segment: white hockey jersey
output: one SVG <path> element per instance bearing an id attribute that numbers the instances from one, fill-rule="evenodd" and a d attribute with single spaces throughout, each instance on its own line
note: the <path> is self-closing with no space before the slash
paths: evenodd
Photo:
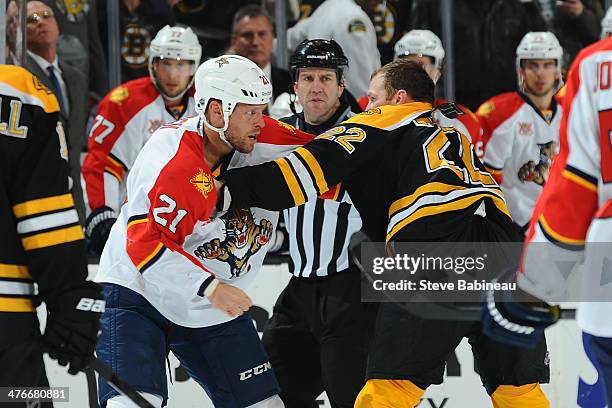
<path id="1" fill-rule="evenodd" d="M 518 92 L 499 94 L 485 102 L 477 111 L 483 127 L 484 139 L 489 139 L 484 149 L 484 164 L 501 186 L 509 209 L 515 223 L 522 227 L 529 223 L 535 203 L 547 179 L 552 159 L 558 150 L 559 130 L 562 109 L 553 98 L 550 112 L 541 112 L 522 94 Z"/>
<path id="2" fill-rule="evenodd" d="M 371 74 L 381 66 L 380 54 L 377 45 L 376 31 L 369 17 L 354 0 L 326 0 L 315 10 L 311 16 L 300 21 L 287 31 L 288 48 L 294 50 L 303 40 L 312 39 L 334 39 L 342 48 L 349 62 L 349 68 L 346 74 L 346 82 L 347 88 L 355 97 L 366 96 Z"/>
<path id="3" fill-rule="evenodd" d="M 214 276 L 221 281 L 244 289 L 252 282 L 262 265 L 277 223 L 278 213 L 255 208 L 234 210 L 216 215 L 217 192 L 214 187 L 213 178 L 221 169 L 209 169 L 205 163 L 202 152 L 202 138 L 199 128 L 199 117 L 193 117 L 163 126 L 157 130 L 138 155 L 127 179 L 127 201 L 123 206 L 102 254 L 96 280 L 120 285 L 135 291 L 143 296 L 163 315 L 174 323 L 188 327 L 205 327 L 233 319 L 214 307 L 203 294 L 206 285 Z M 300 132 L 287 125 L 265 117 L 266 123 L 259 136 L 253 152 L 247 155 L 235 152 L 225 165 L 229 168 L 256 164 L 283 156 L 313 137 L 309 135 L 303 140 L 298 139 Z"/>
<path id="4" fill-rule="evenodd" d="M 602 245 L 607 245 L 608 255 L 612 238 L 612 139 L 610 135 L 612 127 L 612 38 L 607 38 L 584 49 L 576 58 L 569 72 L 564 103 L 565 112 L 561 121 L 560 140 L 560 152 L 553 164 L 548 181 L 537 204 L 527 237 L 522 271 L 518 281 L 521 288 L 545 300 L 561 300 L 568 286 L 558 272 L 556 260 L 580 260 L 586 245 L 586 255 L 584 263 L 580 269 L 583 276 L 583 290 L 581 301 L 596 300 L 600 301 L 580 303 L 577 320 L 583 330 L 597 336 L 612 337 L 612 283 L 610 279 L 610 262 L 607 256 L 602 257 Z M 553 243 L 546 247 L 539 243 Z"/>
<path id="5" fill-rule="evenodd" d="M 108 206 L 118 212 L 125 198 L 125 179 L 139 152 L 155 130 L 165 123 L 171 123 L 178 119 L 166 110 L 163 98 L 149 77 L 130 81 L 112 90 L 100 103 L 88 140 L 88 152 L 82 167 L 86 200 L 88 204 L 88 213 L 103 206 Z M 182 117 L 187 117 L 195 114 L 193 97 L 189 96 Z"/>

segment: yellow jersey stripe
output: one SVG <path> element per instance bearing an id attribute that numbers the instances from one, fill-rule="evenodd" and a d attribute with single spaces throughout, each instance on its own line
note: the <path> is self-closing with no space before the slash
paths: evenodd
<path id="1" fill-rule="evenodd" d="M 107 172 L 116 178 L 119 182 L 123 181 L 123 180 L 119 174 L 112 168 L 108 166 L 107 165 L 104 169 L 105 172 Z"/>
<path id="2" fill-rule="evenodd" d="M 0 312 L 34 312 L 35 310 L 31 299 L 25 298 L 8 298 L 0 296 Z"/>
<path id="3" fill-rule="evenodd" d="M 49 197 L 31 200 L 23 203 L 18 204 L 13 206 L 13 212 L 18 219 L 26 216 L 68 208 L 74 206 L 73 196 L 70 193 L 62 195 Z"/>
<path id="4" fill-rule="evenodd" d="M 570 171 L 566 170 L 562 171 L 562 176 L 567 179 L 591 191 L 595 192 L 599 191 L 597 185 L 589 181 Z"/>
<path id="5" fill-rule="evenodd" d="M 410 102 L 410 103 L 399 105 L 385 105 L 356 115 L 341 123 L 344 124 L 359 124 L 382 129 L 386 129 L 395 125 L 416 114 L 421 114 L 432 109 L 432 105 L 424 102 Z"/>
<path id="6" fill-rule="evenodd" d="M 0 86 L 2 94 L 14 96 L 20 99 L 23 103 L 42 107 L 45 112 L 50 113 L 60 111 L 59 103 L 53 92 L 46 87 L 38 78 L 23 68 L 11 65 L 2 65 L 0 68 Z"/>
<path id="7" fill-rule="evenodd" d="M 329 190 L 329 188 L 324 176 L 322 169 L 317 160 L 307 149 L 301 147 L 295 150 L 295 154 L 299 156 L 304 159 L 313 175 L 314 175 L 319 194 L 322 194 Z"/>
<path id="8" fill-rule="evenodd" d="M 386 237 L 386 242 L 390 241 L 392 237 L 396 234 L 403 228 L 409 224 L 421 218 L 429 216 L 436 215 L 447 212 L 459 210 L 466 208 L 473 204 L 477 201 L 484 198 L 492 198 L 498 208 L 509 216 L 509 214 L 505 208 L 505 204 L 501 198 L 484 193 L 466 197 L 460 198 L 456 200 L 443 204 L 425 207 L 419 209 L 407 217 L 395 224 L 393 228 L 388 233 Z"/>
<path id="9" fill-rule="evenodd" d="M 401 210 L 408 207 L 414 203 L 419 197 L 427 193 L 446 193 L 450 191 L 461 190 L 465 190 L 467 187 L 447 184 L 439 182 L 432 182 L 419 187 L 413 194 L 399 199 L 392 203 L 389 209 L 389 217 Z"/>
<path id="10" fill-rule="evenodd" d="M 43 248 L 84 239 L 83 231 L 80 225 L 76 225 L 74 226 L 68 227 L 48 232 L 40 233 L 28 237 L 22 238 L 22 244 L 25 250 L 31 250 Z"/>
<path id="11" fill-rule="evenodd" d="M 543 214 L 539 216 L 538 220 L 545 233 L 557 241 L 563 243 L 573 245 L 584 245 L 586 241 L 582 240 L 573 239 L 560 234 L 553 230 L 545 218 Z"/>
<path id="12" fill-rule="evenodd" d="M 126 230 L 133 226 L 137 224 L 144 223 L 148 222 L 148 218 L 143 218 L 141 219 L 137 219 L 132 221 L 127 224 Z"/>
<path id="13" fill-rule="evenodd" d="M 295 175 L 286 158 L 276 159 L 275 162 L 279 167 L 282 173 L 286 183 L 290 191 L 296 207 L 305 203 L 305 198 L 302 192 L 298 181 Z"/>
<path id="14" fill-rule="evenodd" d="M 336 187 L 336 189 L 333 197 L 332 200 L 337 201 L 341 191 L 342 187 L 341 183 L 339 183 Z"/>
<path id="15" fill-rule="evenodd" d="M 124 165 L 109 155 L 108 157 L 107 155 L 107 160 L 111 162 L 114 165 L 125 170 L 126 170 Z"/>
<path id="16" fill-rule="evenodd" d="M 28 267 L 24 265 L 8 264 L 0 264 L 0 278 L 14 278 L 27 279 L 31 279 L 31 275 L 29 274 Z"/>
<path id="17" fill-rule="evenodd" d="M 139 270 L 140 270 L 153 258 L 161 251 L 164 246 L 162 242 L 159 242 L 159 243 L 149 256 L 148 256 L 135 267 Z"/>

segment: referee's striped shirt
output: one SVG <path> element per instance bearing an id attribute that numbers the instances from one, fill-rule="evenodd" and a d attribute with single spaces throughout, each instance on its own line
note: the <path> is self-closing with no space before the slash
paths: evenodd
<path id="1" fill-rule="evenodd" d="M 284 210 L 285 226 L 289 235 L 290 271 L 295 277 L 317 277 L 326 276 L 346 270 L 352 263 L 348 252 L 348 248 L 351 236 L 361 229 L 362 221 L 346 190 L 341 185 L 333 199 L 323 199 L 319 198 L 307 202 L 303 205 Z M 301 116 L 294 115 L 280 120 L 310 133 L 317 135 L 335 126 L 353 115 L 348 105 L 341 105 L 337 112 L 327 123 L 317 126 L 306 124 Z"/>

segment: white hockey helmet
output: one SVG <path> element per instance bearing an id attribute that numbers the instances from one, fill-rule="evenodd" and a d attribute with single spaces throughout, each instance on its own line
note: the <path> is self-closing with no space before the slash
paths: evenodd
<path id="1" fill-rule="evenodd" d="M 522 60 L 531 59 L 555 59 L 559 79 L 555 90 L 560 89 L 563 84 L 561 74 L 563 54 L 563 50 L 556 36 L 551 32 L 546 32 L 529 32 L 523 37 L 516 50 L 516 66 L 519 85 L 520 89 L 523 89 L 523 79 L 520 70 Z"/>
<path id="2" fill-rule="evenodd" d="M 188 89 L 192 86 L 196 69 L 199 64 L 202 52 L 202 48 L 197 37 L 189 27 L 186 28 L 182 27 L 165 25 L 157 34 L 150 44 L 149 52 L 150 52 L 148 67 L 152 79 L 157 89 L 169 99 L 174 100 L 180 99 Z M 153 67 L 153 62 L 157 59 L 171 59 L 192 61 L 193 63 L 190 74 L 192 78 L 185 90 L 179 95 L 174 97 L 170 97 L 165 94 L 158 85 Z"/>
<path id="3" fill-rule="evenodd" d="M 223 55 L 209 60 L 200 65 L 195 74 L 195 101 L 196 111 L 200 116 L 205 126 L 219 133 L 220 137 L 229 145 L 224 133 L 229 125 L 229 118 L 238 103 L 255 105 L 262 104 L 267 104 L 272 96 L 272 86 L 262 70 L 252 61 L 244 57 L 236 55 Z M 217 128 L 208 123 L 204 113 L 211 99 L 221 100 L 224 118 L 224 128 Z"/>
<path id="4" fill-rule="evenodd" d="M 433 59 L 435 68 L 441 70 L 445 52 L 440 39 L 431 30 L 419 30 L 415 29 L 408 32 L 402 38 L 396 42 L 394 49 L 394 59 L 397 59 L 403 56 L 413 55 L 422 56 L 427 56 Z"/>
<path id="5" fill-rule="evenodd" d="M 605 38 L 609 36 L 612 36 L 612 6 L 610 7 L 609 7 L 604 17 L 601 22 L 601 39 Z"/>

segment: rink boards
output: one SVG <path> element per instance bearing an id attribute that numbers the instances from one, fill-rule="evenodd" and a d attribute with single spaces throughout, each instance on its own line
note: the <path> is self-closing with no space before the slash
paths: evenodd
<path id="1" fill-rule="evenodd" d="M 596 371 L 583 349 L 581 332 L 573 320 L 565 320 L 547 331 L 551 364 L 551 383 L 542 387 L 551 401 L 551 407 L 562 408 L 604 408 Z M 475 372 L 469 344 L 464 340 L 457 349 L 455 357 L 449 361 L 444 384 L 432 387 L 428 390 L 419 408 L 490 408 L 491 403 Z M 249 292 L 256 306 L 254 317 L 257 327 L 261 329 L 278 295 L 284 287 L 290 276 L 286 264 L 266 264 Z M 169 385 L 169 395 L 168 408 L 190 408 L 213 407 L 204 391 L 192 380 L 188 378 L 176 359 L 171 355 L 172 376 L 174 383 Z M 69 403 L 57 403 L 56 407 L 84 408 L 88 406 L 89 394 L 85 375 L 69 376 L 63 368 L 46 358 L 48 376 L 52 386 L 68 386 L 70 390 Z M 320 401 L 320 407 L 330 407 L 323 394 Z M 90 276 L 94 275 L 98 265 L 90 265 Z M 39 310 L 39 316 L 44 315 Z"/>

